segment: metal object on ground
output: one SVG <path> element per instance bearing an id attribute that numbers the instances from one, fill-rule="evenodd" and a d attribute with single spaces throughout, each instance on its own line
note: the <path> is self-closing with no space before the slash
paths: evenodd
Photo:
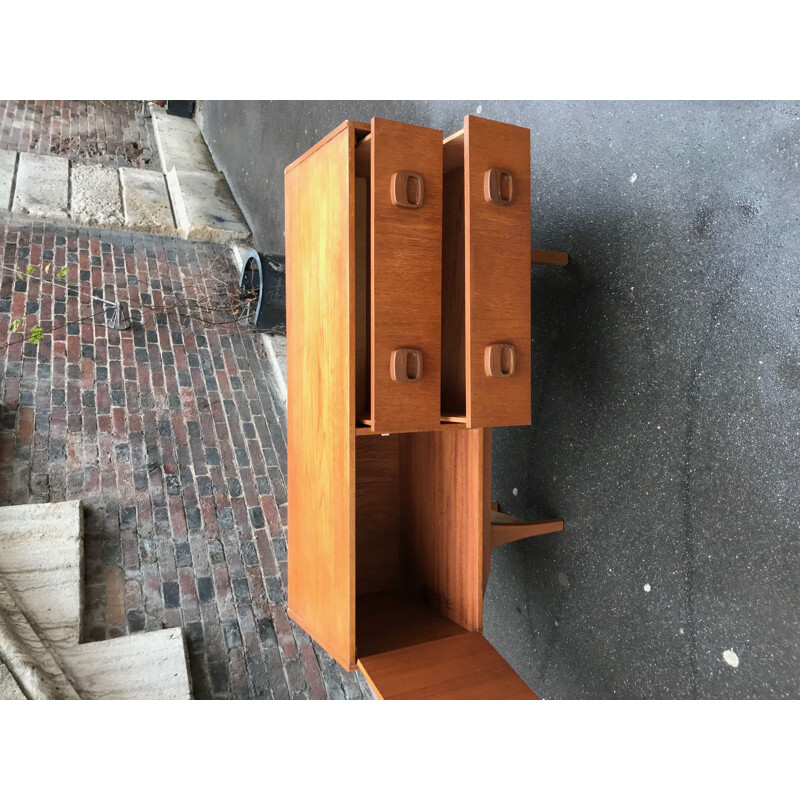
<path id="1" fill-rule="evenodd" d="M 243 269 L 240 279 L 240 299 L 244 305 L 239 320 L 242 325 L 250 324 L 261 330 L 269 330 L 284 331 L 286 323 L 285 292 L 285 255 L 260 254 L 252 248 L 242 254 Z"/>
<path id="2" fill-rule="evenodd" d="M 171 115 L 187 118 L 192 118 L 195 110 L 196 101 L 192 100 L 167 100 L 166 103 L 167 113 Z"/>
<path id="3" fill-rule="evenodd" d="M 125 301 L 118 301 L 114 307 L 112 315 L 108 323 L 108 327 L 118 330 L 126 330 L 131 328 L 131 320 L 128 305 Z"/>

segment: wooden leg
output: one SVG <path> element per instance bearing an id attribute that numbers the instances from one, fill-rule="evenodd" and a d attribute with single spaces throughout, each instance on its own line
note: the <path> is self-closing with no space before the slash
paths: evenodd
<path id="1" fill-rule="evenodd" d="M 541 265 L 566 266 L 569 258 L 568 254 L 563 252 L 543 250 L 531 249 L 531 264 Z"/>
<path id="2" fill-rule="evenodd" d="M 534 536 L 563 531 L 564 527 L 563 519 L 558 518 L 534 523 L 530 523 L 492 509 L 490 532 L 490 539 L 492 547 L 499 546 L 507 543 Z"/>

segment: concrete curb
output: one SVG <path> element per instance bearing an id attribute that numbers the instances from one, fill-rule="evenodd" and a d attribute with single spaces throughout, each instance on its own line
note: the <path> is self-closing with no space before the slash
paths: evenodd
<path id="1" fill-rule="evenodd" d="M 187 238 L 190 230 L 190 223 L 178 177 L 176 168 L 173 167 L 170 171 L 165 173 L 166 183 L 170 200 L 172 207 L 175 225 L 179 235 L 183 238 Z"/>

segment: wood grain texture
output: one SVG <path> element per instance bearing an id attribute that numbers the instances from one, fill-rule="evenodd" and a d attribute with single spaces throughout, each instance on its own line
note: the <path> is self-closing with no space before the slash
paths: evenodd
<path id="1" fill-rule="evenodd" d="M 361 658 L 358 664 L 379 699 L 535 700 L 539 699 L 480 633 L 463 633 L 433 641 Z"/>
<path id="2" fill-rule="evenodd" d="M 359 137 L 363 138 L 369 135 L 371 128 L 369 124 L 355 121 L 345 120 L 337 127 L 307 150 L 294 161 L 285 168 L 284 173 L 286 174 L 293 170 L 343 132 L 348 131 Z"/>
<path id="3" fill-rule="evenodd" d="M 433 610 L 421 599 L 406 591 L 387 591 L 359 596 L 357 602 L 357 655 L 359 659 L 375 654 L 464 633 L 464 628 Z"/>
<path id="4" fill-rule="evenodd" d="M 467 411 L 469 427 L 529 425 L 531 418 L 530 188 L 530 133 L 528 129 L 469 115 L 465 121 L 465 219 L 467 247 L 466 281 L 467 353 Z M 485 348 L 492 343 L 506 343 L 515 346 L 516 370 L 513 376 L 501 378 L 488 377 L 484 367 Z M 514 177 L 514 199 L 509 205 L 497 205 L 484 200 L 485 172 L 496 167 L 510 171 Z"/>
<path id="5" fill-rule="evenodd" d="M 351 669 L 355 663 L 355 220 L 354 126 L 347 123 L 287 169 L 285 177 L 287 302 L 288 476 L 288 613 L 342 665 Z"/>
<path id="6" fill-rule="evenodd" d="M 397 432 L 434 429 L 439 427 L 441 363 L 442 135 L 440 131 L 376 118 L 372 120 L 371 148 L 372 244 L 371 258 L 372 280 L 371 316 L 372 348 L 371 392 L 373 430 L 381 432 Z M 414 171 L 424 179 L 424 203 L 419 209 L 394 206 L 391 199 L 392 175 L 400 171 Z M 402 383 L 392 381 L 390 373 L 391 353 L 398 348 L 414 348 L 423 352 L 424 374 L 420 381 Z"/>
<path id="7" fill-rule="evenodd" d="M 400 436 L 383 437 L 374 435 L 358 437 L 356 441 L 356 591 L 357 595 L 401 588 L 402 583 L 401 552 L 400 544 L 401 532 L 400 485 Z"/>
<path id="8" fill-rule="evenodd" d="M 484 428 L 484 458 L 483 481 L 483 520 L 484 524 L 483 531 L 483 558 L 482 581 L 482 594 L 485 594 L 491 568 L 491 553 L 492 549 L 491 530 L 491 515 L 496 509 L 497 503 L 491 500 L 491 472 L 492 428 Z"/>
<path id="9" fill-rule="evenodd" d="M 400 443 L 401 497 L 405 531 L 403 559 L 407 572 L 408 585 L 413 591 L 421 593 L 432 608 L 473 632 L 482 628 L 483 550 L 486 532 L 485 441 L 484 431 L 455 428 L 433 433 L 421 433 L 403 436 Z"/>
<path id="10" fill-rule="evenodd" d="M 493 547 L 526 538 L 550 533 L 564 531 L 564 520 L 559 518 L 531 523 L 494 510 L 491 515 L 491 543 Z"/>
<path id="11" fill-rule="evenodd" d="M 554 251 L 531 249 L 531 264 L 541 265 L 564 266 L 568 264 L 569 257 L 567 253 L 558 251 Z"/>

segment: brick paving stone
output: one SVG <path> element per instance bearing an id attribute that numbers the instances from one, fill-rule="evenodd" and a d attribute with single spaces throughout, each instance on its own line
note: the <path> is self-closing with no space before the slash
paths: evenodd
<path id="1" fill-rule="evenodd" d="M 0 150 L 61 156 L 75 160 L 115 167 L 134 167 L 144 169 L 161 170 L 151 120 L 138 115 L 142 101 L 95 100 L 0 100 Z M 54 239 L 55 251 L 60 250 L 63 259 L 68 238 L 62 235 L 58 243 Z M 100 246 L 90 253 L 98 258 L 103 251 Z M 112 244 L 109 240 L 107 254 L 113 254 Z M 35 242 L 31 249 L 38 246 Z"/>
<path id="2" fill-rule="evenodd" d="M 236 273 L 225 247 L 133 233 L 71 228 L 36 222 L 0 225 L 0 263 L 21 270 L 58 260 L 71 266 L 67 279 L 0 273 L 0 504 L 82 499 L 85 507 L 85 638 L 97 640 L 179 625 L 186 631 L 195 697 L 219 699 L 357 698 L 371 694 L 355 673 L 346 673 L 286 615 L 286 499 L 285 408 L 270 395 L 267 361 L 258 336 L 227 319 L 224 312 L 201 312 L 222 298 L 220 287 L 236 287 Z M 113 331 L 104 325 L 105 308 L 93 298 L 113 299 L 129 299 L 134 324 L 129 331 Z M 23 333 L 39 323 L 45 332 L 39 345 L 26 342 Z M 22 330 L 10 333 L 11 320 L 23 319 Z"/>

